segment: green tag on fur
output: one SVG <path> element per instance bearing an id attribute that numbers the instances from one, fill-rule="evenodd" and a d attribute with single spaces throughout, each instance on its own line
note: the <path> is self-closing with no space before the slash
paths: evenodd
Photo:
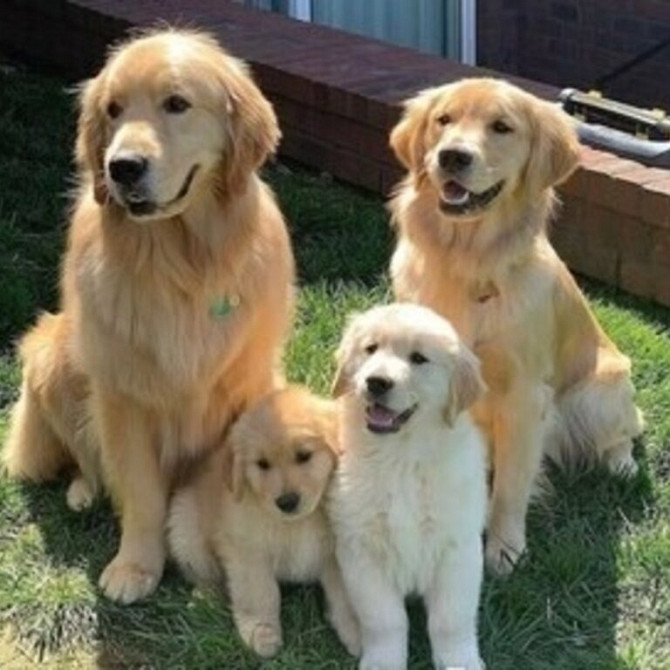
<path id="1" fill-rule="evenodd" d="M 209 310 L 211 318 L 219 319 L 227 317 L 239 304 L 240 301 L 238 296 L 224 296 L 215 298 L 211 301 Z"/>

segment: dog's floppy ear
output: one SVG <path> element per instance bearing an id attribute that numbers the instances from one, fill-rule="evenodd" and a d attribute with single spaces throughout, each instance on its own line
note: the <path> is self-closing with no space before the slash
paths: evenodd
<path id="1" fill-rule="evenodd" d="M 236 442 L 233 436 L 230 436 L 224 445 L 224 478 L 229 489 L 233 495 L 233 499 L 238 503 L 243 497 L 245 476 L 243 459 L 236 446 Z"/>
<path id="2" fill-rule="evenodd" d="M 468 349 L 461 344 L 453 358 L 452 376 L 446 404 L 444 410 L 444 420 L 450 427 L 461 412 L 468 408 L 483 394 L 486 389 L 481 373 L 481 367 L 479 359 Z"/>
<path id="3" fill-rule="evenodd" d="M 413 174 L 415 181 L 420 181 L 425 175 L 424 159 L 426 148 L 424 141 L 424 135 L 428 124 L 430 111 L 437 97 L 437 93 L 443 90 L 439 88 L 433 88 L 422 91 L 415 97 L 404 102 L 404 110 L 400 121 L 393 129 L 390 136 L 390 145 L 399 161 Z"/>
<path id="4" fill-rule="evenodd" d="M 224 56 L 221 65 L 220 75 L 226 98 L 225 106 L 228 140 L 222 163 L 223 175 L 223 184 L 226 194 L 231 194 L 243 192 L 251 174 L 262 165 L 270 154 L 274 153 L 281 137 L 277 119 L 272 106 L 253 81 L 246 65 L 242 62 L 229 56 Z"/>
<path id="5" fill-rule="evenodd" d="M 536 194 L 567 179 L 578 165 L 580 148 L 576 133 L 569 116 L 553 104 L 539 100 L 532 100 L 530 118 L 532 132 L 531 155 L 526 168 L 526 177 L 530 194 Z"/>
<path id="6" fill-rule="evenodd" d="M 104 71 L 95 78 L 84 83 L 79 90 L 79 112 L 75 150 L 76 161 L 80 168 L 91 172 L 95 199 L 98 204 L 104 204 L 108 197 L 108 193 L 104 176 L 105 126 L 106 122 L 101 102 L 102 79 L 104 75 Z"/>
<path id="7" fill-rule="evenodd" d="M 337 366 L 335 376 L 331 388 L 331 394 L 335 399 L 348 392 L 351 388 L 352 362 L 353 351 L 359 328 L 359 314 L 355 313 L 350 315 L 335 356 Z"/>

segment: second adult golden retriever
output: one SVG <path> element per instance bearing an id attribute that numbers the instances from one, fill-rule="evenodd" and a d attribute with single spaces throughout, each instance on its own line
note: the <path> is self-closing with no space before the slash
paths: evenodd
<path id="1" fill-rule="evenodd" d="M 567 178 L 577 165 L 579 146 L 569 120 L 560 110 L 504 81 L 483 78 L 466 80 L 425 91 L 406 103 L 404 115 L 391 134 L 391 147 L 409 172 L 390 205 L 399 237 L 390 270 L 397 299 L 424 303 L 448 318 L 480 357 L 489 393 L 475 408 L 478 419 L 487 430 L 492 447 L 494 474 L 486 553 L 488 566 L 501 573 L 510 570 L 525 549 L 525 517 L 529 498 L 544 453 L 593 454 L 602 458 L 612 471 L 632 473 L 637 469 L 631 454 L 633 438 L 642 432 L 641 415 L 634 405 L 629 362 L 600 328 L 579 288 L 547 240 L 546 227 L 555 203 L 554 186 Z"/>
<path id="2" fill-rule="evenodd" d="M 272 107 L 252 81 L 244 64 L 225 53 L 212 38 L 192 32 L 167 30 L 139 37 L 113 51 L 101 73 L 83 87 L 76 148 L 81 184 L 72 218 L 62 277 L 62 313 L 49 332 L 48 320 L 37 326 L 48 341 L 43 347 L 24 347 L 24 353 L 41 352 L 50 362 L 51 375 L 28 374 L 11 426 L 5 457 L 10 473 L 32 479 L 52 478 L 62 466 L 77 458 L 77 449 L 66 436 L 76 434 L 83 414 L 91 419 L 104 477 L 119 507 L 122 533 L 119 551 L 103 572 L 100 583 L 108 598 L 130 603 L 154 591 L 162 573 L 165 555 L 164 526 L 169 489 L 180 466 L 218 444 L 233 418 L 249 404 L 275 387 L 280 349 L 292 315 L 294 264 L 287 231 L 273 196 L 255 172 L 277 145 L 280 135 Z M 79 381 L 88 398 L 69 413 L 48 402 L 53 390 L 65 386 L 63 375 Z M 26 371 L 35 371 L 34 360 L 26 361 Z M 71 423 L 69 430 L 53 425 Z"/>

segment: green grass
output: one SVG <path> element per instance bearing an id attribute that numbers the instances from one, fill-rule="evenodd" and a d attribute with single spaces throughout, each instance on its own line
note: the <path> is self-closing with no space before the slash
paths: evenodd
<path id="1" fill-rule="evenodd" d="M 551 473 L 555 493 L 530 511 L 529 558 L 508 580 L 486 579 L 482 595 L 480 637 L 483 656 L 491 670 L 655 670 L 670 667 L 670 312 L 593 284 L 586 285 L 600 319 L 620 347 L 632 357 L 640 401 L 649 426 L 638 451 L 642 472 L 633 482 L 620 482 L 597 470 L 572 476 Z M 285 648 L 275 660 L 261 664 L 236 637 L 226 603 L 214 597 L 195 592 L 170 567 L 157 593 L 145 603 L 124 607 L 104 600 L 96 586 L 97 576 L 114 553 L 119 533 L 108 504 L 102 502 L 86 513 L 76 514 L 66 509 L 64 481 L 42 486 L 22 485 L 0 478 L 0 667 L 28 668 L 42 658 L 56 667 L 215 668 L 355 668 L 323 620 L 321 596 L 314 587 L 286 588 L 283 612 Z M 56 305 L 58 266 L 63 247 L 74 118 L 71 100 L 59 82 L 23 72 L 0 72 L 0 317 L 0 442 L 6 428 L 8 408 L 16 394 L 20 376 L 9 345 L 39 311 Z M 300 310 L 286 359 L 290 377 L 325 393 L 333 371 L 332 355 L 347 313 L 389 299 L 386 269 L 392 242 L 382 201 L 297 169 L 278 166 L 267 171 L 291 226 L 300 273 Z M 411 668 L 431 667 L 424 616 L 418 604 L 412 604 Z"/>

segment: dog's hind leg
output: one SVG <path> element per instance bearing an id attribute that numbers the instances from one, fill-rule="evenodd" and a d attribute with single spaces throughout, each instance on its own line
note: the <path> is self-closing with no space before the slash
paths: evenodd
<path id="1" fill-rule="evenodd" d="M 564 464 L 577 454 L 582 454 L 587 460 L 600 459 L 612 473 L 627 476 L 634 476 L 639 468 L 632 455 L 633 439 L 641 434 L 643 429 L 642 414 L 633 401 L 634 389 L 627 374 L 614 375 L 597 374 L 572 388 L 559 399 L 558 403 L 563 431 L 561 457 Z"/>
<path id="2" fill-rule="evenodd" d="M 8 435 L 3 452 L 2 459 L 8 474 L 13 477 L 35 481 L 42 481 L 55 478 L 62 468 L 72 463 L 72 459 L 68 451 L 56 435 L 48 423 L 37 398 L 26 382 L 24 382 L 19 400 L 13 408 Z"/>

